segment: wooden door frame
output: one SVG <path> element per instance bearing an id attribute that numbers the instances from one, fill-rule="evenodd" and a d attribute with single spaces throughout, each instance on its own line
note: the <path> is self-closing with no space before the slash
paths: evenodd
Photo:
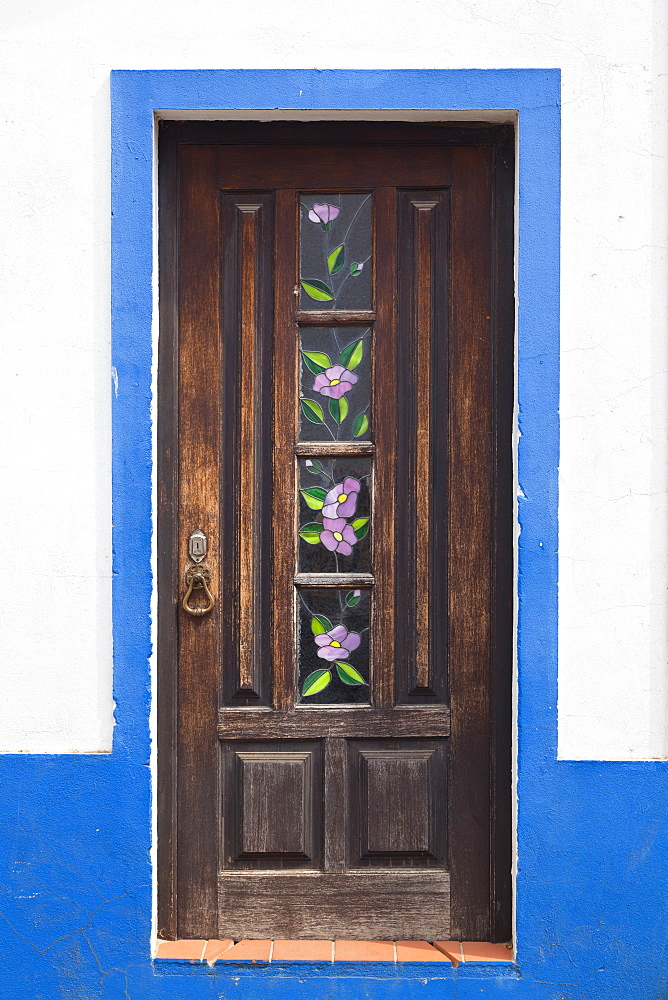
<path id="1" fill-rule="evenodd" d="M 491 687 L 494 727 L 491 782 L 493 786 L 490 921 L 492 940 L 509 940 L 512 927 L 511 862 L 511 759 L 513 603 L 513 526 L 514 510 L 512 448 L 514 353 L 513 235 L 514 219 L 514 127 L 462 122 L 440 126 L 439 142 L 452 145 L 483 144 L 494 148 L 494 212 L 493 217 L 494 301 L 491 319 L 494 344 L 499 347 L 495 358 L 494 445 L 495 461 L 494 628 Z M 177 577 L 181 558 L 173 529 L 177 471 L 176 356 L 178 345 L 175 295 L 176 275 L 175 241 L 170 235 L 176 232 L 176 153 L 179 143 L 221 143 L 262 135 L 263 140 L 290 142 L 308 132 L 312 143 L 331 142 L 333 122 L 295 123 L 170 122 L 163 126 L 160 146 L 159 177 L 160 272 L 161 276 L 158 393 L 158 586 Z M 176 621 L 174 600 L 161 599 L 158 606 L 158 934 L 166 938 L 177 937 L 176 900 L 178 881 L 176 842 L 176 776 L 178 745 L 176 721 Z M 366 122 L 336 123 L 339 142 L 370 141 L 372 133 L 384 141 L 433 142 L 435 127 L 416 124 L 371 125 Z"/>

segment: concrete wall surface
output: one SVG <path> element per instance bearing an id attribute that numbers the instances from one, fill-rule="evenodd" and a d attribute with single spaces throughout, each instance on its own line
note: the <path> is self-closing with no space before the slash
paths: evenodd
<path id="1" fill-rule="evenodd" d="M 185 964 L 159 970 L 149 960 L 151 921 L 151 871 L 148 863 L 149 829 L 145 821 L 150 795 L 148 769 L 135 759 L 88 757 L 80 759 L 23 757 L 12 768 L 0 761 L 2 841 L 0 859 L 0 997 L 4 1000 L 271 1000 L 474 1000 L 664 1000 L 667 995 L 665 864 L 668 842 L 665 808 L 668 782 L 661 763 L 546 762 L 539 752 L 526 775 L 528 822 L 536 822 L 536 831 L 522 843 L 518 901 L 518 969 L 464 966 L 444 972 L 422 964 L 403 968 L 307 966 L 210 968 Z"/>
<path id="2" fill-rule="evenodd" d="M 0 400 L 7 468 L 0 499 L 4 552 L 0 597 L 3 625 L 0 786 L 0 998 L 128 998 L 385 997 L 668 998 L 665 891 L 668 773 L 665 758 L 665 322 L 664 111 L 661 4 L 603 5 L 397 4 L 388 11 L 344 3 L 333 10 L 296 7 L 124 4 L 47 3 L 10 7 L 4 15 L 2 73 L 5 116 L 2 259 L 6 363 Z M 519 114 L 518 320 L 519 504 L 516 968 L 463 967 L 436 975 L 428 968 L 308 968 L 160 968 L 150 962 L 153 894 L 151 803 L 151 638 L 153 117 L 153 108 L 317 110 L 516 109 Z M 560 175 L 562 180 L 561 619 L 557 619 L 557 536 Z M 276 72 L 126 72 L 114 76 L 114 171 L 108 134 L 109 70 L 239 65 L 280 67 Z M 279 71 L 284 65 L 352 65 L 372 67 L 441 65 L 446 72 Z M 110 171 L 113 175 L 114 355 L 110 351 Z M 560 629 L 560 733 L 557 728 L 557 625 Z M 113 456 L 113 605 L 112 600 L 110 452 Z M 492 67 L 488 71 L 451 72 L 460 66 Z M 114 623 L 113 703 L 111 692 L 112 616 Z M 559 120 L 564 110 L 561 176 Z"/>
<path id="3" fill-rule="evenodd" d="M 528 2 L 489 0 L 395 0 L 383 7 L 346 1 L 306 10 L 295 0 L 235 4 L 145 0 L 90 3 L 72 0 L 5 1 L 0 22 L 0 79 L 3 93 L 0 276 L 0 326 L 4 332 L 0 414 L 4 475 L 0 484 L 0 562 L 11 569 L 0 576 L 0 653 L 4 693 L 0 703 L 0 751 L 45 753 L 109 751 L 112 731 L 111 666 L 110 407 L 109 301 L 110 205 L 109 72 L 113 69 L 187 69 L 233 67 L 559 67 L 562 72 L 562 366 L 560 704 L 560 755 L 568 759 L 641 759 L 666 757 L 666 338 L 668 81 L 664 0 Z M 41 609 L 26 628 L 24 583 L 17 587 L 15 566 L 31 565 Z"/>

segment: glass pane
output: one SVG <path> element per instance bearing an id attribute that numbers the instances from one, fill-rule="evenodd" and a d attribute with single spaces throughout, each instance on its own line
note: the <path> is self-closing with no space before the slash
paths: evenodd
<path id="1" fill-rule="evenodd" d="M 370 440 L 370 415 L 371 327 L 302 327 L 300 332 L 301 372 L 300 441 L 342 440 Z"/>
<path id="2" fill-rule="evenodd" d="M 304 310 L 369 310 L 372 306 L 372 194 L 329 195 L 301 195 L 300 203 L 300 308 Z"/>
<path id="3" fill-rule="evenodd" d="M 302 704 L 368 704 L 370 700 L 369 685 L 369 625 L 370 591 L 366 589 L 324 589 L 307 588 L 298 590 L 298 701 Z"/>
<path id="4" fill-rule="evenodd" d="M 370 496 L 371 460 L 365 457 L 325 458 L 299 459 L 300 508 L 299 515 L 299 572 L 322 573 L 371 572 L 370 545 Z"/>

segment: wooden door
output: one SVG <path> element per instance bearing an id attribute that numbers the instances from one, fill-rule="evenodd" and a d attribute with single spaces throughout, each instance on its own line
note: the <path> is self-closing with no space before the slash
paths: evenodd
<path id="1" fill-rule="evenodd" d="M 422 126 L 220 124 L 167 125 L 161 137 L 160 554 L 159 798 L 160 918 L 163 936 L 238 938 L 506 939 L 509 935 L 509 737 L 511 594 L 512 154 L 508 129 Z M 215 608 L 191 615 L 182 606 L 187 583 L 196 570 L 188 607 L 203 611 L 208 598 L 197 574 L 204 565 Z M 203 563 L 190 558 L 187 540 L 198 529 L 209 545 Z"/>

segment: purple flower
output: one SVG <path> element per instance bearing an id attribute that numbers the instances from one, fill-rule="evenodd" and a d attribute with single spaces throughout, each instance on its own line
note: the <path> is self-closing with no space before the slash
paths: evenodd
<path id="1" fill-rule="evenodd" d="M 347 656 L 360 645 L 361 638 L 358 633 L 350 632 L 342 625 L 338 625 L 328 632 L 315 636 L 315 642 L 320 648 L 317 655 L 329 661 L 333 661 Z"/>
<path id="2" fill-rule="evenodd" d="M 325 547 L 329 550 L 345 555 L 351 554 L 353 545 L 356 544 L 357 540 L 354 530 L 343 518 L 331 518 L 323 517 L 324 530 L 320 532 L 320 540 Z"/>
<path id="3" fill-rule="evenodd" d="M 321 223 L 324 225 L 333 222 L 338 216 L 341 210 L 337 207 L 326 203 L 322 204 L 315 203 L 308 214 L 308 219 L 314 223 Z"/>
<path id="4" fill-rule="evenodd" d="M 355 513 L 358 496 L 361 486 L 359 481 L 351 477 L 347 477 L 342 484 L 336 484 L 330 489 L 325 498 L 325 503 L 322 509 L 323 515 L 327 519 L 334 518 L 350 517 Z"/>
<path id="5" fill-rule="evenodd" d="M 327 369 L 324 373 L 318 374 L 315 380 L 313 388 L 323 395 L 339 399 L 358 381 L 358 377 L 341 365 L 335 365 Z"/>

